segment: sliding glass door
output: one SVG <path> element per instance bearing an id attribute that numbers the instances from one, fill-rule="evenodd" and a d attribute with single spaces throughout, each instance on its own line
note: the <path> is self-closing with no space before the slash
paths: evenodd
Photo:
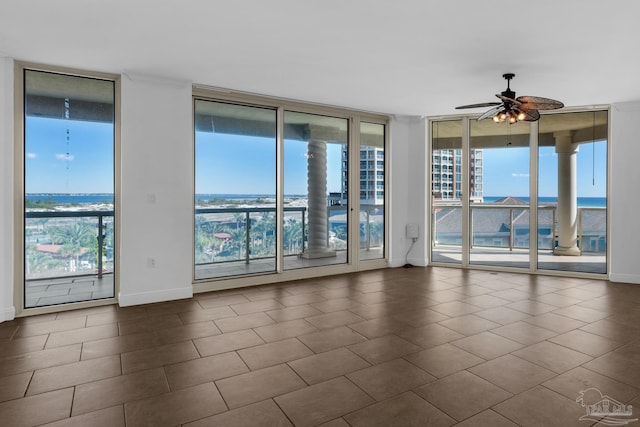
<path id="1" fill-rule="evenodd" d="M 279 274 L 292 278 L 311 277 L 333 271 L 342 272 L 385 266 L 386 204 L 385 148 L 387 139 L 387 123 L 383 117 L 364 116 L 365 120 L 355 113 L 329 108 L 313 108 L 297 103 L 282 103 L 266 98 L 210 96 L 210 91 L 195 91 L 193 100 L 194 132 L 194 235 L 193 239 L 194 279 L 202 290 L 210 289 L 206 283 L 221 279 L 238 279 L 243 283 L 269 283 L 268 275 Z"/>
<path id="2" fill-rule="evenodd" d="M 538 174 L 538 269 L 555 270 L 603 274 L 607 272 L 607 197 L 608 111 L 595 111 L 564 113 L 542 116 L 539 123 Z"/>
<path id="3" fill-rule="evenodd" d="M 580 273 L 607 274 L 607 202 L 608 110 L 595 110 L 543 114 L 538 122 L 520 122 L 516 124 L 496 123 L 490 120 L 477 121 L 474 117 L 433 121 L 431 135 L 432 239 L 431 262 L 438 263 L 518 269 L 532 271 L 544 270 Z"/>
<path id="4" fill-rule="evenodd" d="M 194 108 L 195 126 L 195 201 L 194 254 L 196 279 L 216 278 L 234 275 L 276 271 L 276 110 L 204 100 L 195 100 Z"/>
<path id="5" fill-rule="evenodd" d="M 348 176 L 348 157 L 343 156 L 343 152 L 348 153 L 349 141 L 348 119 L 291 111 L 284 111 L 284 178 L 285 214 L 283 226 L 286 247 L 290 248 L 284 254 L 284 270 L 348 263 L 349 230 L 348 217 L 348 201 L 347 194 L 342 192 L 343 186 L 342 176 Z M 304 237 L 294 244 L 298 236 Z"/>

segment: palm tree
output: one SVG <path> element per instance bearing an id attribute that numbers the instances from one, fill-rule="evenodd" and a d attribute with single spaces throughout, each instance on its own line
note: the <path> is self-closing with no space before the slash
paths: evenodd
<path id="1" fill-rule="evenodd" d="M 301 250 L 303 236 L 302 233 L 302 223 L 292 218 L 287 218 L 285 222 L 283 230 L 284 234 L 283 238 L 284 242 L 284 246 L 289 254 L 299 253 Z"/>
<path id="2" fill-rule="evenodd" d="M 32 275 L 38 273 L 49 273 L 53 270 L 60 270 L 64 269 L 65 263 L 61 260 L 55 259 L 52 254 L 38 251 L 37 252 L 35 244 L 28 244 L 25 248 L 26 259 L 25 266 L 26 269 L 25 274 L 28 278 Z"/>
<path id="3" fill-rule="evenodd" d="M 260 249 L 256 250 L 256 254 L 259 254 L 273 256 L 275 252 L 273 246 L 274 241 L 275 219 L 272 213 L 267 212 L 263 212 L 259 220 L 251 228 L 251 233 L 255 235 L 260 235 Z M 255 245 L 256 238 L 252 236 L 252 245 Z"/>
<path id="4" fill-rule="evenodd" d="M 227 231 L 230 235 L 230 244 L 235 251 L 237 249 L 238 256 L 237 259 L 242 259 L 243 252 L 243 248 L 245 248 L 246 244 L 246 229 L 243 227 L 236 227 L 238 228 L 230 229 Z"/>
<path id="5" fill-rule="evenodd" d="M 96 237 L 96 230 L 94 226 L 84 221 L 75 221 L 72 226 L 56 226 L 49 229 L 49 235 L 53 244 L 62 245 L 60 253 L 66 257 L 71 265 L 71 259 L 78 265 L 80 256 L 86 254 L 91 257 L 95 257 L 95 247 L 94 240 Z"/>

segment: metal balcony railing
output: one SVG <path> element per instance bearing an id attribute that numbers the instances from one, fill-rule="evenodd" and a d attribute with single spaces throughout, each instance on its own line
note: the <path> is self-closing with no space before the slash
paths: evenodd
<path id="1" fill-rule="evenodd" d="M 114 210 L 104 211 L 25 211 L 25 276 L 27 280 L 59 278 L 87 275 L 96 275 L 100 278 L 106 273 L 113 272 L 114 238 Z M 195 208 L 196 265 L 244 260 L 248 264 L 251 260 L 274 257 L 276 249 L 275 237 L 276 233 L 276 207 L 249 207 L 245 208 Z M 307 207 L 284 207 L 285 227 L 284 256 L 297 256 L 306 249 L 307 222 Z M 384 245 L 384 207 L 379 205 L 368 205 L 362 204 L 360 217 L 361 247 L 367 250 Z M 346 250 L 347 228 L 347 206 L 328 206 L 327 211 L 328 221 L 327 238 L 328 246 L 335 250 Z M 206 251 L 211 251 L 214 244 L 223 252 L 227 250 L 228 256 L 210 256 Z M 204 236 L 209 239 L 204 246 L 199 246 L 198 238 Z"/>
<path id="2" fill-rule="evenodd" d="M 263 259 L 275 257 L 276 245 L 275 239 L 276 225 L 275 221 L 276 207 L 248 207 L 244 208 L 195 208 L 196 222 L 196 265 L 243 261 L 248 264 L 253 260 Z M 307 240 L 307 207 L 284 207 L 285 225 L 283 240 L 284 256 L 298 256 L 305 251 Z M 361 248 L 368 250 L 384 245 L 384 220 L 376 217 L 384 214 L 383 206 L 362 204 L 360 210 Z M 346 250 L 347 228 L 347 206 L 327 206 L 327 246 L 336 251 Z M 205 247 L 198 247 L 198 235 L 218 236 L 218 248 L 214 251 L 210 243 Z M 256 227 L 260 227 L 263 236 L 273 236 L 266 248 L 262 238 L 253 231 Z M 251 214 L 259 214 L 268 215 L 268 221 L 262 223 Z M 209 224 L 198 227 L 198 217 L 202 217 Z M 212 230 L 210 226 L 218 227 Z"/>
<path id="3" fill-rule="evenodd" d="M 96 275 L 101 279 L 104 273 L 112 271 L 113 267 L 113 211 L 26 211 L 25 216 L 25 276 L 27 280 L 88 275 Z"/>

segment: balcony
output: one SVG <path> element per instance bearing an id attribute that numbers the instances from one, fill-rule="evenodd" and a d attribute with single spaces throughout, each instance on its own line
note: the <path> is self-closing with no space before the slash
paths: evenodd
<path id="1" fill-rule="evenodd" d="M 113 241 L 113 211 L 27 211 L 25 215 L 25 307 L 29 308 L 33 307 L 114 297 L 113 277 L 114 255 Z"/>
<path id="2" fill-rule="evenodd" d="M 529 226 L 529 205 L 518 205 L 470 204 L 470 243 L 469 264 L 529 268 L 530 231 Z M 607 245 L 606 222 L 606 208 L 584 207 L 578 209 L 578 247 L 581 252 L 580 256 L 556 256 L 553 251 L 557 244 L 558 229 L 555 205 L 538 207 L 538 231 L 537 235 L 538 257 L 538 268 L 548 270 L 565 270 L 606 274 L 606 253 Z M 462 207 L 458 204 L 438 204 L 434 209 L 432 220 L 432 258 L 434 262 L 460 263 L 462 258 Z"/>
<path id="3" fill-rule="evenodd" d="M 114 297 L 113 275 L 114 263 L 113 211 L 30 211 L 25 214 L 25 308 L 101 299 Z M 195 279 L 226 277 L 234 275 L 275 272 L 276 254 L 276 207 L 204 208 L 195 210 Z M 315 260 L 301 259 L 300 254 L 306 250 L 307 221 L 307 207 L 285 207 L 283 231 L 284 270 L 347 262 L 347 208 L 343 206 L 329 206 L 327 240 L 329 247 L 337 252 L 336 258 Z M 361 205 L 360 232 L 360 259 L 376 259 L 384 257 L 384 207 L 373 205 Z"/>

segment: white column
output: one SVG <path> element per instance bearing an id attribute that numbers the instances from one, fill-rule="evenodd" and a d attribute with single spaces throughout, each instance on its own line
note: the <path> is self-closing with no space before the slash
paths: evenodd
<path id="1" fill-rule="evenodd" d="M 332 257 L 336 256 L 336 252 L 328 249 L 328 229 L 327 206 L 327 155 L 326 142 L 311 138 L 308 142 L 307 164 L 308 168 L 308 243 L 307 250 L 301 255 L 305 258 L 312 259 L 317 258 Z"/>
<path id="2" fill-rule="evenodd" d="M 577 179 L 576 156 L 579 150 L 579 145 L 573 142 L 571 131 L 554 132 L 556 152 L 558 156 L 558 205 L 557 209 L 558 231 L 558 246 L 554 251 L 555 255 L 579 256 L 581 253 L 577 246 Z"/>

